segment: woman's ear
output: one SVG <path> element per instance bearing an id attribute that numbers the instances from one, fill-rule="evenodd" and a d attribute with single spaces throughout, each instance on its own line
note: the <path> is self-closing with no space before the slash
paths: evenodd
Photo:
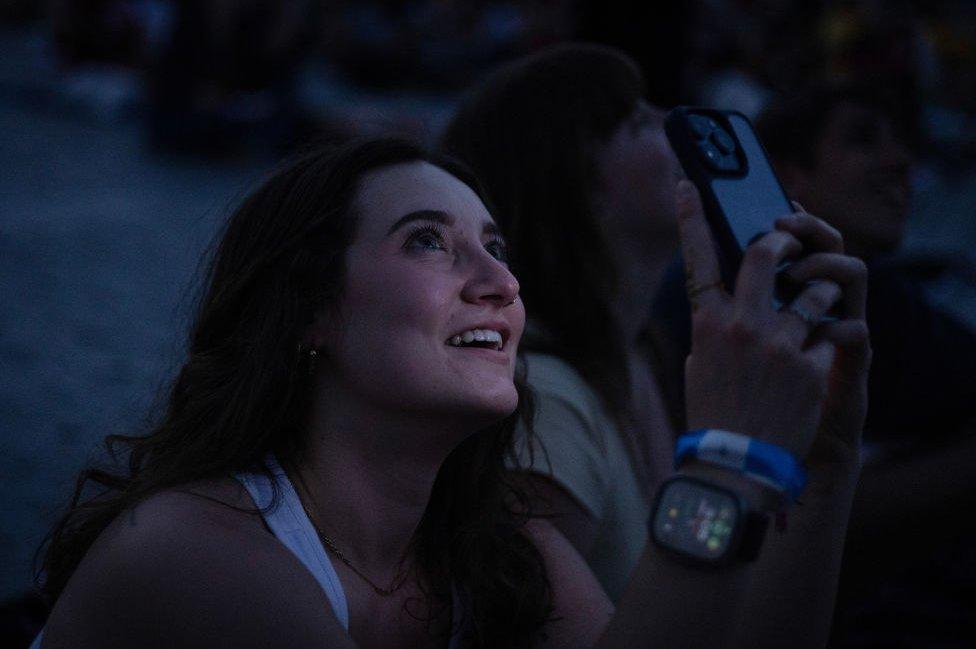
<path id="1" fill-rule="evenodd" d="M 342 333 L 341 318 L 337 309 L 324 308 L 317 312 L 312 323 L 306 327 L 302 337 L 302 347 L 308 349 L 315 349 L 320 352 L 328 352 Z"/>
<path id="2" fill-rule="evenodd" d="M 328 355 L 328 351 L 337 349 L 346 333 L 347 327 L 338 304 L 332 304 L 319 309 L 311 323 L 306 327 L 302 339 L 302 344 L 311 349 L 316 349 Z"/>

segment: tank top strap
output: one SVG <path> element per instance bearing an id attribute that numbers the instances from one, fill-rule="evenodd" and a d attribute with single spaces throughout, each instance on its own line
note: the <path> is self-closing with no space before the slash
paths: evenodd
<path id="1" fill-rule="evenodd" d="M 349 620 L 347 600 L 338 575 L 300 501 L 294 486 L 274 456 L 269 454 L 265 459 L 265 464 L 273 476 L 281 497 L 276 507 L 267 509 L 273 501 L 274 487 L 268 476 L 261 472 L 236 474 L 237 478 L 252 496 L 266 523 L 273 533 L 307 568 L 318 582 L 326 595 L 340 624 L 348 632 Z"/>
<path id="2" fill-rule="evenodd" d="M 235 476 L 249 492 L 258 508 L 262 510 L 262 516 L 274 535 L 297 557 L 319 583 L 331 605 L 337 618 L 348 633 L 349 619 L 347 600 L 337 573 L 309 519 L 287 474 L 272 455 L 265 457 L 265 463 L 280 491 L 281 497 L 276 507 L 268 509 L 273 501 L 273 483 L 265 473 L 240 473 Z M 448 649 L 459 649 L 464 628 L 458 628 L 460 622 L 455 618 L 453 632 L 449 641 Z M 456 588 L 452 588 L 452 616 L 460 616 L 462 608 Z M 43 629 L 30 645 L 30 649 L 39 649 L 43 636 Z"/>

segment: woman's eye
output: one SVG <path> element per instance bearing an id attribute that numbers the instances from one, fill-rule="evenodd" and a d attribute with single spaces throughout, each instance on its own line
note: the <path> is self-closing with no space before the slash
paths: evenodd
<path id="1" fill-rule="evenodd" d="M 435 229 L 431 227 L 425 227 L 411 234 L 406 243 L 405 247 L 417 248 L 429 250 L 442 250 L 446 249 L 442 235 Z"/>
<path id="2" fill-rule="evenodd" d="M 499 261 L 506 264 L 509 262 L 509 257 L 507 245 L 503 242 L 499 240 L 491 240 L 485 246 L 485 248 L 489 253 L 493 257 Z"/>

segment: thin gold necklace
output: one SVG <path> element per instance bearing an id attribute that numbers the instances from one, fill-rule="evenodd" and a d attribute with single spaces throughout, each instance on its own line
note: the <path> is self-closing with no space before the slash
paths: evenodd
<path id="1" fill-rule="evenodd" d="M 323 544 L 341 561 L 352 571 L 362 579 L 380 596 L 389 597 L 398 591 L 406 581 L 406 575 L 401 572 L 392 580 L 389 587 L 385 588 L 381 587 L 355 566 L 351 562 L 337 546 L 333 540 L 323 533 L 316 521 L 320 517 L 309 490 L 300 472 L 292 465 L 292 472 L 296 475 L 308 502 L 308 507 L 303 499 L 299 495 L 299 501 L 306 515 L 309 519 Z"/>

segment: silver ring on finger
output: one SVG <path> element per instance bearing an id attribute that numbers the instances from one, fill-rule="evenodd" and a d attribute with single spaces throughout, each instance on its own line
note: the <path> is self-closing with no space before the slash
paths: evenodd
<path id="1" fill-rule="evenodd" d="M 821 322 L 821 318 L 815 316 L 803 308 L 795 303 L 790 303 L 784 310 L 789 312 L 795 315 L 801 319 L 808 329 L 808 333 L 813 331 Z"/>

